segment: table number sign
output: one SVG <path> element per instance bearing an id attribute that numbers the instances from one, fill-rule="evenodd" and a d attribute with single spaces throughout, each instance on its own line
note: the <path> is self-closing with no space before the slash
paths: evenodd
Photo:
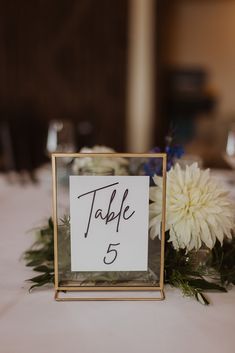
<path id="1" fill-rule="evenodd" d="M 148 231 L 149 185 L 149 176 L 70 176 L 70 211 L 71 233 L 71 271 L 147 271 L 148 249 Z"/>
<path id="2" fill-rule="evenodd" d="M 162 214 L 162 239 L 151 240 L 149 236 L 149 187 L 153 183 L 152 174 L 148 175 L 146 166 L 157 165 L 162 171 L 164 191 L 166 184 L 166 154 L 59 154 L 52 154 L 53 182 L 55 277 L 56 300 L 156 300 L 163 299 L 164 232 L 165 212 L 165 191 L 161 200 Z M 99 165 L 99 173 L 84 173 L 79 166 L 88 163 L 90 170 L 94 166 Z M 102 165 L 109 165 L 114 166 L 114 175 L 102 175 Z M 79 292 L 79 296 L 69 296 L 69 293 Z M 126 167 L 117 169 L 118 163 L 122 163 Z M 64 163 L 70 159 L 74 160 L 69 166 Z"/>

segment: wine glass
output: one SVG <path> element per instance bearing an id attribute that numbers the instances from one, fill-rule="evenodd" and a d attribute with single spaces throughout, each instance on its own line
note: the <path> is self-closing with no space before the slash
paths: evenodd
<path id="1" fill-rule="evenodd" d="M 48 130 L 46 149 L 49 156 L 53 153 L 72 153 L 76 151 L 75 137 L 73 124 L 69 121 L 59 120 L 54 120 L 50 122 Z M 67 177 L 69 173 L 71 166 L 72 157 L 68 156 L 69 157 L 59 158 L 57 163 L 58 173 L 58 178 L 61 183 L 65 183 Z"/>
<path id="2" fill-rule="evenodd" d="M 48 154 L 50 154 L 54 152 L 64 152 L 62 153 L 71 152 L 69 153 L 75 152 L 76 148 L 75 146 L 75 142 L 74 129 L 72 124 L 70 121 L 66 121 L 60 120 L 61 121 L 54 120 L 50 122 L 48 131 L 47 142 L 47 150 Z"/>
<path id="3" fill-rule="evenodd" d="M 224 158 L 229 165 L 234 169 L 235 169 L 235 123 L 232 123 L 229 129 L 227 137 L 226 148 L 226 153 L 224 154 Z"/>

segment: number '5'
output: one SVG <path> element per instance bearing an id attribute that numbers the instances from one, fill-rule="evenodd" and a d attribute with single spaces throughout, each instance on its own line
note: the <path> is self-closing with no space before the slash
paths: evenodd
<path id="1" fill-rule="evenodd" d="M 109 244 L 108 248 L 107 253 L 108 254 L 112 255 L 109 261 L 106 260 L 107 256 L 107 255 L 103 258 L 103 262 L 107 265 L 109 265 L 113 263 L 116 259 L 118 254 L 116 249 L 110 249 L 113 247 L 120 245 L 120 243 L 112 244 L 113 243 Z"/>

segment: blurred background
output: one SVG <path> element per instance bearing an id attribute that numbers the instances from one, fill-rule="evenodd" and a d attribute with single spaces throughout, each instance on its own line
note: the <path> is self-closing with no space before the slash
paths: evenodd
<path id="1" fill-rule="evenodd" d="M 234 97 L 235 77 L 235 0 L 49 0 L 20 1 L 14 0 L 0 0 L 0 171 L 32 171 L 48 160 L 52 151 L 77 151 L 83 146 L 106 145 L 120 152 L 146 152 L 154 146 L 164 148 L 165 138 L 169 130 L 173 131 L 175 141 L 184 146 L 187 155 L 196 156 L 202 161 L 204 166 L 215 167 L 228 167 L 225 154 L 235 157 L 235 101 Z M 231 139 L 228 144 L 228 131 Z"/>

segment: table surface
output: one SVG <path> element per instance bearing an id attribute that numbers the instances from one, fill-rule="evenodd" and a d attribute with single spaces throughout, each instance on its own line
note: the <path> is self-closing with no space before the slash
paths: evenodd
<path id="1" fill-rule="evenodd" d="M 0 218 L 1 232 L 0 255 L 0 353 L 43 353 L 47 352 L 68 353 L 72 352 L 87 353 L 107 352 L 112 353 L 128 352 L 132 353 L 167 353 L 202 352 L 208 353 L 212 352 L 235 353 L 235 346 L 233 334 L 235 329 L 235 288 L 226 294 L 216 293 L 210 294 L 211 305 L 206 307 L 189 298 L 183 298 L 178 290 L 166 287 L 166 300 L 161 302 L 55 302 L 53 298 L 54 293 L 52 288 L 37 289 L 31 293 L 28 292 L 29 284 L 24 280 L 34 275 L 30 268 L 26 268 L 21 256 L 24 251 L 31 245 L 34 239 L 29 230 L 46 222 L 47 218 L 51 213 L 51 199 L 49 175 L 39 185 L 28 184 L 23 187 L 18 184 L 8 184 L 4 178 L 0 175 Z M 233 178 L 233 174 L 215 172 L 217 178 Z M 230 180 L 226 185 L 232 185 Z"/>

